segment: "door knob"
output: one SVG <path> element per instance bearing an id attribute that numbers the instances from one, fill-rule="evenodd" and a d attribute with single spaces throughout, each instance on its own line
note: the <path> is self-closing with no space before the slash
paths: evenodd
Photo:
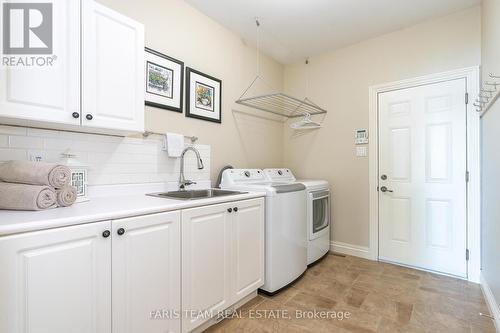
<path id="1" fill-rule="evenodd" d="M 77 112 L 73 112 L 72 115 L 73 118 L 78 119 L 80 116 L 81 115 Z"/>
<path id="2" fill-rule="evenodd" d="M 90 114 L 87 114 L 86 117 L 87 120 L 92 120 L 93 118 L 94 117 Z"/>
<path id="3" fill-rule="evenodd" d="M 383 186 L 380 188 L 381 192 L 388 192 L 392 193 L 393 191 L 394 190 L 390 190 L 385 186 Z"/>
<path id="4" fill-rule="evenodd" d="M 228 208 L 227 210 L 230 214 L 233 210 L 232 208 Z"/>
<path id="5" fill-rule="evenodd" d="M 383 174 L 382 176 L 381 174 L 381 179 L 383 180 L 387 180 L 388 176 L 387 178 L 387 175 Z"/>
<path id="6" fill-rule="evenodd" d="M 117 234 L 121 236 L 122 235 L 125 233 L 125 229 L 124 228 L 120 228 L 117 230 Z"/>
<path id="7" fill-rule="evenodd" d="M 233 211 L 234 209 L 234 212 L 236 212 L 238 211 L 238 207 L 234 207 Z"/>
<path id="8" fill-rule="evenodd" d="M 109 237 L 111 233 L 110 232 L 109 230 L 105 230 L 102 234 L 103 237 L 105 238 Z"/>

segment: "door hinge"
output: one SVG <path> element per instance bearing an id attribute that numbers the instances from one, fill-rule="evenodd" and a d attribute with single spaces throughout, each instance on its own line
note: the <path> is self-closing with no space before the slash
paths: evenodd
<path id="1" fill-rule="evenodd" d="M 469 103 L 469 94 L 467 93 L 465 93 L 465 104 L 468 105 Z"/>
<path id="2" fill-rule="evenodd" d="M 469 261 L 470 257 L 470 254 L 469 249 L 466 249 L 466 261 Z"/>
<path id="3" fill-rule="evenodd" d="M 470 180 L 470 172 L 468 171 L 466 171 L 466 175 L 465 177 L 467 184 Z"/>

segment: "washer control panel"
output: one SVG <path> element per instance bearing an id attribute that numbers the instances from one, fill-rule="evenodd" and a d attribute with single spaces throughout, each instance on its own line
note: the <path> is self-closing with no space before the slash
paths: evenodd
<path id="1" fill-rule="evenodd" d="M 263 170 L 268 180 L 273 181 L 277 181 L 292 182 L 296 180 L 295 176 L 293 174 L 290 169 L 285 168 L 282 168 L 278 169 L 265 169 Z"/>
<path id="2" fill-rule="evenodd" d="M 266 182 L 267 179 L 262 169 L 229 169 L 224 171 L 223 176 L 223 180 L 224 184 L 232 184 L 255 183 Z"/>

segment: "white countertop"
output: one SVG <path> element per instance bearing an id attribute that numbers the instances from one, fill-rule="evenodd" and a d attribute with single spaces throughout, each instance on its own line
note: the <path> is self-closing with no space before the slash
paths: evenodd
<path id="1" fill-rule="evenodd" d="M 70 207 L 58 208 L 41 211 L 16 211 L 0 210 L 0 236 L 12 234 L 94 222 L 110 220 L 183 209 L 241 200 L 263 197 L 264 193 L 249 193 L 204 199 L 192 200 L 176 200 L 147 196 L 143 193 L 139 194 L 123 195 L 117 195 L 93 197 L 89 202 L 77 203 Z"/>

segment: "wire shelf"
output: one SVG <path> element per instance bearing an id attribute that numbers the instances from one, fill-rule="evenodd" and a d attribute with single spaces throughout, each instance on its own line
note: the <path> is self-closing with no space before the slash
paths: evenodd
<path id="1" fill-rule="evenodd" d="M 280 116 L 288 118 L 293 118 L 302 117 L 306 114 L 313 115 L 325 114 L 327 111 L 316 105 L 308 99 L 301 100 L 283 93 L 281 92 L 268 94 L 245 98 L 241 98 L 236 101 L 237 104 L 243 105 L 262 111 L 271 113 Z"/>

